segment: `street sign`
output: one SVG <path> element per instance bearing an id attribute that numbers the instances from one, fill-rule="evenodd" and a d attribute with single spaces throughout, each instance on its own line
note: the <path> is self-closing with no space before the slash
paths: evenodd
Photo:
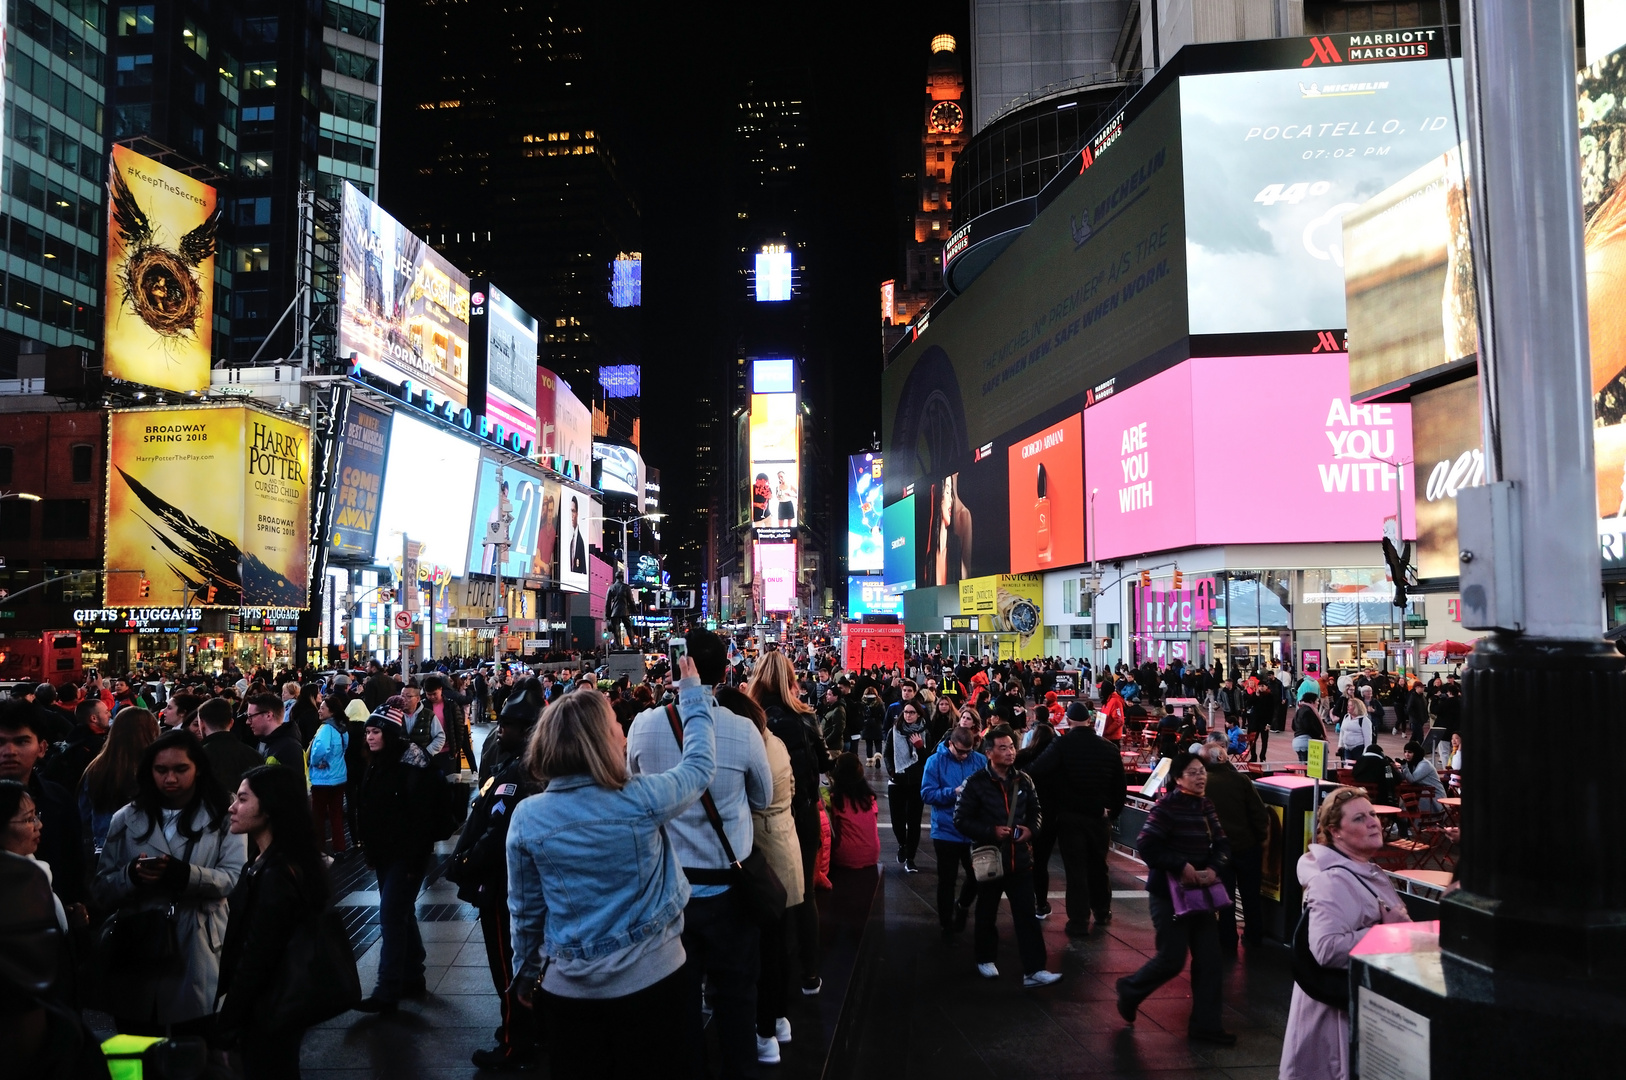
<path id="1" fill-rule="evenodd" d="M 485 626 L 500 626 L 504 625 L 509 621 L 507 616 L 487 616 L 484 620 Z"/>
<path id="2" fill-rule="evenodd" d="M 1307 775 L 1312 778 L 1323 778 L 1327 775 L 1325 769 L 1328 746 L 1327 742 L 1320 740 L 1311 740 L 1308 745 L 1307 770 Z"/>
<path id="3" fill-rule="evenodd" d="M 396 612 L 393 618 L 394 626 L 399 630 L 405 631 L 410 629 L 412 625 L 412 619 L 410 613 L 404 610 Z"/>
<path id="4" fill-rule="evenodd" d="M 525 638 L 523 641 L 523 650 L 527 652 L 537 651 L 547 647 L 545 639 L 533 638 Z"/>

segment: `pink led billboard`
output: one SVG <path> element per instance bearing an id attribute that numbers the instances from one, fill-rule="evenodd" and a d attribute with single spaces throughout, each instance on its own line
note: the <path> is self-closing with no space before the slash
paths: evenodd
<path id="1" fill-rule="evenodd" d="M 1350 405 L 1346 353 L 1294 356 L 1195 358 L 1101 402 L 1084 413 L 1086 487 L 1094 499 L 1093 558 L 1108 559 L 1154 551 L 1208 544 L 1379 541 L 1384 520 L 1402 507 L 1405 537 L 1414 536 L 1410 407 L 1406 405 Z M 1388 462 L 1401 462 L 1398 493 L 1396 471 Z"/>
<path id="2" fill-rule="evenodd" d="M 763 611 L 768 612 L 794 611 L 797 579 L 797 544 L 792 542 L 759 543 L 755 545 L 755 569 L 762 582 Z"/>

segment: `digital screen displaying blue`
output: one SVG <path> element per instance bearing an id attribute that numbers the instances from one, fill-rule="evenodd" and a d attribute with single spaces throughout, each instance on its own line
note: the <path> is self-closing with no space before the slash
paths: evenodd
<path id="1" fill-rule="evenodd" d="M 598 380 L 607 398 L 625 398 L 638 397 L 640 393 L 640 368 L 636 365 L 613 365 L 599 367 Z"/>
<path id="2" fill-rule="evenodd" d="M 866 614 L 894 614 L 901 617 L 903 613 L 903 600 L 901 595 L 890 593 L 882 576 L 849 575 L 848 580 L 848 619 L 857 619 Z"/>
<path id="3" fill-rule="evenodd" d="M 636 307 L 641 306 L 641 258 L 636 256 L 630 257 L 619 257 L 610 263 L 611 281 L 609 297 L 611 305 L 618 308 Z"/>
<path id="4" fill-rule="evenodd" d="M 776 393 L 795 393 L 794 362 L 789 358 L 759 359 L 752 359 L 752 392 L 757 394 Z"/>
<path id="5" fill-rule="evenodd" d="M 888 591 L 894 593 L 913 589 L 915 582 L 915 496 L 911 495 L 883 509 L 883 528 L 886 541 L 886 550 L 884 554 L 884 580 Z"/>
<path id="6" fill-rule="evenodd" d="M 867 453 L 849 457 L 848 510 L 848 569 L 851 574 L 884 571 L 885 538 L 881 500 L 882 486 L 882 458 L 880 454 Z"/>

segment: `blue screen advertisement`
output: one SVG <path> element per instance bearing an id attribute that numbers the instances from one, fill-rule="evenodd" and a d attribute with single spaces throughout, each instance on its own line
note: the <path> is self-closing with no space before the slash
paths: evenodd
<path id="1" fill-rule="evenodd" d="M 853 574 L 884 571 L 885 537 L 881 502 L 882 482 L 882 459 L 880 454 L 868 453 L 849 457 L 848 510 L 848 571 Z"/>
<path id="2" fill-rule="evenodd" d="M 895 614 L 901 618 L 903 613 L 903 600 L 901 595 L 889 592 L 882 576 L 849 575 L 848 580 L 848 619 L 857 619 L 866 614 Z"/>
<path id="3" fill-rule="evenodd" d="M 896 593 L 913 589 L 915 582 L 915 495 L 911 495 L 883 509 L 883 526 L 886 544 L 884 556 L 884 581 L 889 592 Z"/>
<path id="4" fill-rule="evenodd" d="M 544 481 L 515 467 L 503 466 L 503 482 L 506 486 L 512 519 L 509 526 L 510 545 L 502 564 L 503 575 L 510 578 L 523 577 L 532 575 L 544 505 Z M 486 574 L 495 574 L 497 548 L 485 546 L 484 542 L 497 526 L 500 503 L 496 461 L 482 457 L 468 560 L 469 571 Z"/>
<path id="5" fill-rule="evenodd" d="M 334 495 L 332 527 L 329 548 L 334 553 L 372 557 L 377 541 L 377 523 L 390 429 L 390 417 L 351 400 L 344 421 L 342 457 Z"/>

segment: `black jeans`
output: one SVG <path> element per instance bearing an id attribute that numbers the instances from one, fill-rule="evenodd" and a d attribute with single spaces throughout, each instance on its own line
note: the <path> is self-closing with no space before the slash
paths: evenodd
<path id="1" fill-rule="evenodd" d="M 918 848 L 921 830 L 921 819 L 924 806 L 920 791 L 920 777 L 905 774 L 888 785 L 889 812 L 892 820 L 893 830 L 899 846 L 900 859 L 913 859 Z"/>
<path id="2" fill-rule="evenodd" d="M 1051 909 L 1049 898 L 1049 863 L 1058 841 L 1058 837 L 1055 825 L 1047 818 L 1043 827 L 1035 833 L 1033 840 L 1033 887 L 1036 910 L 1048 915 Z"/>
<path id="3" fill-rule="evenodd" d="M 998 947 L 998 937 L 996 921 L 1001 895 L 1008 897 L 1011 914 L 1024 974 L 1032 974 L 1045 968 L 1046 955 L 1042 935 L 1035 913 L 1032 872 L 1012 872 L 995 881 L 980 883 L 978 888 L 973 948 L 977 964 L 996 962 Z"/>
<path id="4" fill-rule="evenodd" d="M 682 940 L 688 958 L 681 972 L 686 981 L 686 1030 L 690 1043 L 689 1061 L 693 1077 L 707 1076 L 706 1045 L 701 1011 L 703 984 L 709 982 L 721 1057 L 721 1075 L 728 1079 L 758 1076 L 756 1049 L 756 995 L 759 964 L 760 931 L 734 889 L 717 896 L 692 897 L 686 907 Z M 645 1015 L 640 1011 L 619 1013 L 621 1026 L 610 1041 L 650 1043 L 650 1032 L 640 1029 L 632 1039 L 626 1027 L 627 1017 Z M 585 1032 L 567 1031 L 563 1037 L 588 1044 Z M 678 1057 L 673 1043 L 664 1051 L 674 1059 Z M 561 1034 L 555 1031 L 555 1045 Z"/>
<path id="5" fill-rule="evenodd" d="M 425 953 L 415 913 L 416 899 L 425 877 L 427 856 L 404 856 L 375 869 L 379 888 L 380 960 L 374 997 L 380 1001 L 397 1002 L 414 984 L 422 981 L 425 974 Z"/>
<path id="6" fill-rule="evenodd" d="M 686 967 L 635 993 L 619 998 L 566 998 L 544 992 L 537 994 L 537 1005 L 544 1010 L 548 1037 L 550 1076 L 559 1080 L 685 1080 L 693 1074 L 691 1061 L 677 1049 L 686 1039 L 699 1040 L 701 1036 L 697 997 L 691 1010 L 685 998 L 690 992 Z"/>
<path id="7" fill-rule="evenodd" d="M 1235 950 L 1238 935 L 1237 922 L 1237 906 L 1241 907 L 1244 923 L 1243 935 L 1250 944 L 1260 942 L 1264 931 L 1261 895 L 1262 871 L 1262 848 L 1256 847 L 1243 851 L 1233 851 L 1231 860 L 1219 874 L 1236 904 L 1218 913 L 1218 931 L 1221 944 Z"/>
<path id="8" fill-rule="evenodd" d="M 1216 917 L 1211 914 L 1174 918 L 1172 902 L 1166 891 L 1149 891 L 1149 906 L 1156 933 L 1156 955 L 1133 974 L 1118 980 L 1117 989 L 1122 998 L 1137 1006 L 1158 988 L 1178 975 L 1184 969 L 1188 951 L 1191 957 L 1192 1012 L 1189 1022 L 1190 1030 L 1212 1031 L 1221 1029 L 1222 988 L 1221 965 Z"/>
<path id="9" fill-rule="evenodd" d="M 762 1037 L 773 1037 L 776 1031 L 775 1020 L 787 1014 L 787 957 L 786 927 L 789 917 L 789 911 L 771 924 L 762 924 L 759 931 L 759 971 L 757 985 L 755 1019 L 757 1036 Z"/>
<path id="10" fill-rule="evenodd" d="M 794 926 L 801 980 L 817 977 L 819 973 L 819 928 L 820 922 L 814 883 L 822 840 L 822 829 L 818 803 L 813 801 L 793 811 L 803 875 L 804 900 L 787 911 L 788 928 Z"/>
<path id="11" fill-rule="evenodd" d="M 485 949 L 495 991 L 498 995 L 501 1021 L 498 1031 L 499 1048 L 507 1051 L 510 1057 L 534 1058 L 537 1040 L 534 1027 L 534 1010 L 517 1004 L 508 989 L 512 981 L 513 955 L 510 918 L 505 895 L 488 897 L 478 908 Z"/>
<path id="12" fill-rule="evenodd" d="M 937 865 L 937 889 L 936 900 L 941 927 L 952 928 L 955 904 L 969 910 L 978 893 L 978 886 L 972 870 L 970 856 L 971 844 L 933 839 Z M 964 881 L 956 901 L 955 892 L 958 873 L 963 867 Z"/>
<path id="13" fill-rule="evenodd" d="M 1098 920 L 1110 914 L 1111 894 L 1107 865 L 1107 853 L 1110 845 L 1111 825 L 1104 816 L 1091 817 L 1085 814 L 1061 812 L 1055 818 L 1057 841 L 1064 864 L 1066 901 L 1069 925 L 1080 931 L 1086 928 L 1087 912 L 1093 912 Z"/>

